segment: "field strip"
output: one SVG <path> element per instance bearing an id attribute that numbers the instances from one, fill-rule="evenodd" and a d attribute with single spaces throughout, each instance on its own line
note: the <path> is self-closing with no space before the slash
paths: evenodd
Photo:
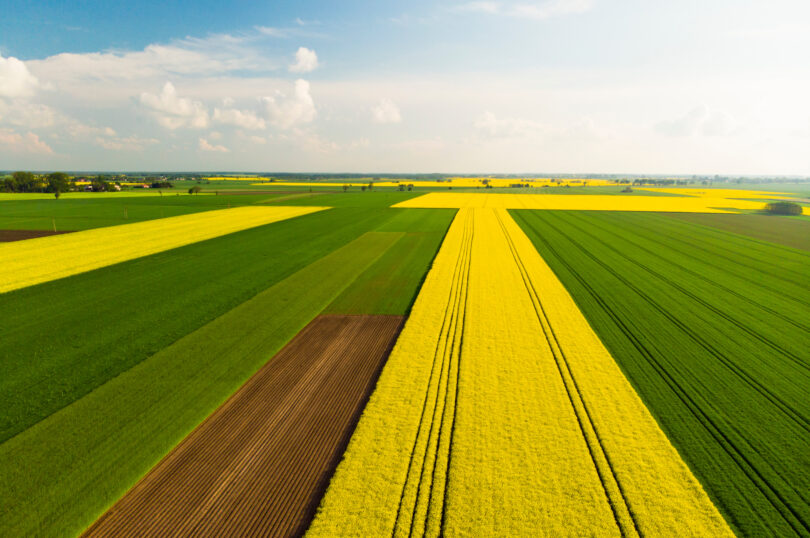
<path id="1" fill-rule="evenodd" d="M 0 445 L 0 536 L 20 536 L 56 534 L 77 535 L 89 526 L 242 385 L 344 290 L 355 277 L 369 267 L 403 235 L 396 232 L 368 232 L 313 262 L 185 336 Z"/>
<path id="2" fill-rule="evenodd" d="M 66 236 L 42 237 L 20 242 L 0 244 L 0 257 L 3 261 L 0 271 L 0 293 L 69 276 L 208 239 L 326 209 L 322 207 L 299 207 L 289 206 L 267 207 L 248 206 L 230 209 L 225 209 L 77 232 Z"/>
<path id="3" fill-rule="evenodd" d="M 402 316 L 357 316 L 325 315 L 315 319 L 153 469 L 86 532 L 85 536 L 126 536 L 168 534 L 175 536 L 205 535 L 228 536 L 246 535 L 289 536 L 304 529 L 376 378 L 380 368 L 402 325 Z"/>
<path id="4" fill-rule="evenodd" d="M 642 220 L 599 215 L 584 216 L 556 213 L 518 212 L 518 219 L 577 299 L 589 319 L 595 319 L 608 346 L 616 351 L 622 366 L 705 487 L 742 535 L 802 536 L 808 533 L 807 453 L 808 371 L 805 365 L 808 334 L 804 328 L 770 320 L 768 312 L 754 308 L 747 298 L 764 303 L 781 295 L 785 312 L 793 312 L 797 320 L 807 320 L 807 307 L 791 303 L 791 293 L 777 290 L 786 282 L 774 274 L 769 280 L 774 290 L 759 290 L 746 280 L 730 280 L 727 268 L 749 269 L 735 260 L 723 265 L 711 240 L 697 229 L 694 235 L 708 250 L 675 251 L 670 243 L 655 250 L 655 254 L 670 253 L 684 264 L 709 276 L 701 267 L 702 263 L 717 264 L 713 278 L 745 295 L 746 299 L 696 288 L 694 292 L 642 275 L 626 261 L 629 255 L 675 282 L 692 287 L 700 284 L 693 276 L 641 249 L 622 247 L 624 241 L 647 234 L 653 244 L 678 224 L 663 216 L 651 216 Z M 805 364 L 793 360 L 758 336 L 798 351 Z M 768 265 L 786 249 L 774 245 L 760 263 Z M 734 322 L 748 317 L 760 336 L 753 335 Z M 724 306 L 724 316 L 717 315 L 705 301 L 710 299 Z M 722 244 L 734 243 L 732 235 Z"/>
<path id="5" fill-rule="evenodd" d="M 728 526 L 658 426 L 559 281 L 505 209 L 461 209 L 457 215 L 432 268 L 309 531 L 310 536 L 359 535 L 603 535 L 607 536 L 664 535 L 731 535 Z"/>
<path id="6" fill-rule="evenodd" d="M 503 194 L 455 193 L 433 192 L 395 204 L 391 207 L 414 208 L 497 208 L 520 209 L 555 210 L 631 211 L 652 212 L 714 213 L 735 213 L 734 209 L 755 210 L 763 209 L 765 204 L 749 200 L 725 198 L 721 197 L 655 196 L 634 195 L 630 196 L 610 195 Z"/>
<path id="7" fill-rule="evenodd" d="M 170 192 L 167 188 L 162 192 L 157 189 L 131 189 L 118 192 L 65 192 L 60 194 L 60 199 L 89 199 L 112 198 L 145 197 L 166 197 L 179 196 L 180 192 Z M 0 193 L 0 202 L 5 201 L 38 200 L 54 200 L 54 193 Z M 203 195 L 208 196 L 215 195 L 211 192 L 203 192 L 194 195 L 199 196 Z M 187 196 L 184 192 L 182 196 Z"/>

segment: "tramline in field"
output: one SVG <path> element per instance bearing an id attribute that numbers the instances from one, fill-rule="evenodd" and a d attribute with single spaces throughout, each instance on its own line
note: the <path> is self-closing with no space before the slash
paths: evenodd
<path id="1" fill-rule="evenodd" d="M 578 310 L 573 301 L 505 210 L 460 209 L 368 406 L 309 531 L 309 536 L 330 536 L 352 533 L 393 536 L 483 533 L 497 535 L 555 534 L 654 535 L 731 535 L 730 530 Z"/>

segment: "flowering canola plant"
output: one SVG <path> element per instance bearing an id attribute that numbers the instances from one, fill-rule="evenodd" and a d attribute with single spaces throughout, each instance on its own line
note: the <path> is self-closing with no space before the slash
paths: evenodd
<path id="1" fill-rule="evenodd" d="M 497 208 L 551 210 L 641 211 L 656 212 L 733 213 L 735 209 L 754 210 L 763 209 L 765 204 L 756 201 L 718 197 L 668 196 L 658 196 L 582 195 L 556 195 L 477 193 L 455 193 L 433 192 L 393 205 L 393 207 L 414 208 Z"/>
<path id="2" fill-rule="evenodd" d="M 571 535 L 618 536 L 625 535 L 732 536 L 730 529 L 650 414 L 565 289 L 505 209 L 460 209 L 451 227 L 310 528 L 308 536 L 449 535 L 548 536 Z"/>
<path id="3" fill-rule="evenodd" d="M 246 229 L 326 209 L 322 207 L 277 207 L 250 206 L 218 210 L 95 229 L 68 234 L 37 238 L 0 244 L 0 293 L 84 272 Z"/>

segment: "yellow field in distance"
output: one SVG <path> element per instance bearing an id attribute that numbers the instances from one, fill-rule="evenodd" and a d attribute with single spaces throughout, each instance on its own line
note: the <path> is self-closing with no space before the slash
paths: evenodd
<path id="1" fill-rule="evenodd" d="M 433 192 L 393 205 L 393 207 L 412 208 L 487 208 L 557 210 L 641 211 L 656 212 L 734 213 L 736 209 L 747 210 L 758 210 L 764 207 L 763 203 L 750 200 L 733 199 L 720 197 L 663 196 L 582 195 L 548 195 L 496 193 L 455 193 Z"/>
<path id="2" fill-rule="evenodd" d="M 411 185 L 422 188 L 426 187 L 441 188 L 453 187 L 466 188 L 485 187 L 485 181 L 494 187 L 509 187 L 516 184 L 527 185 L 531 188 L 542 187 L 561 187 L 568 185 L 573 187 L 592 186 L 614 186 L 618 184 L 606 180 L 590 179 L 561 179 L 535 178 L 453 178 L 429 181 L 423 180 L 385 180 L 373 181 L 374 187 L 397 187 L 401 185 Z M 371 182 L 371 178 L 352 178 L 345 181 L 317 182 L 299 182 L 273 181 L 272 184 L 278 186 L 302 186 L 341 187 L 345 185 L 352 187 L 358 187 L 366 185 Z M 261 181 L 252 183 L 256 186 L 269 184 L 269 182 L 260 182 L 269 178 L 242 178 Z M 211 180 L 220 179 L 238 179 L 236 178 L 206 178 Z"/>
<path id="3" fill-rule="evenodd" d="M 246 229 L 326 209 L 322 207 L 266 207 L 250 206 L 211 211 L 122 225 L 94 229 L 62 235 L 50 236 L 0 244 L 0 294 L 9 291 L 69 276 Z"/>
<path id="4" fill-rule="evenodd" d="M 647 187 L 635 187 L 636 190 L 697 197 L 707 198 L 750 199 L 789 199 L 792 193 L 780 193 L 768 191 L 749 190 L 741 189 L 709 189 L 687 188 L 669 188 Z"/>
<path id="5" fill-rule="evenodd" d="M 611 536 L 732 536 L 730 529 L 644 405 L 558 279 L 505 209 L 460 209 L 448 233 L 318 511 L 307 536 Z"/>

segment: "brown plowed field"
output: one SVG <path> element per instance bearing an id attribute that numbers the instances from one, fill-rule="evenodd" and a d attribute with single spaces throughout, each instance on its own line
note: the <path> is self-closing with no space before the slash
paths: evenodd
<path id="1" fill-rule="evenodd" d="M 69 233 L 72 231 L 55 231 L 57 232 L 46 230 L 0 230 L 0 242 L 9 242 L 34 238 Z"/>
<path id="2" fill-rule="evenodd" d="M 171 452 L 85 532 L 85 536 L 286 536 L 303 534 L 348 441 L 404 320 L 399 316 L 369 316 L 325 315 L 317 317 Z"/>

